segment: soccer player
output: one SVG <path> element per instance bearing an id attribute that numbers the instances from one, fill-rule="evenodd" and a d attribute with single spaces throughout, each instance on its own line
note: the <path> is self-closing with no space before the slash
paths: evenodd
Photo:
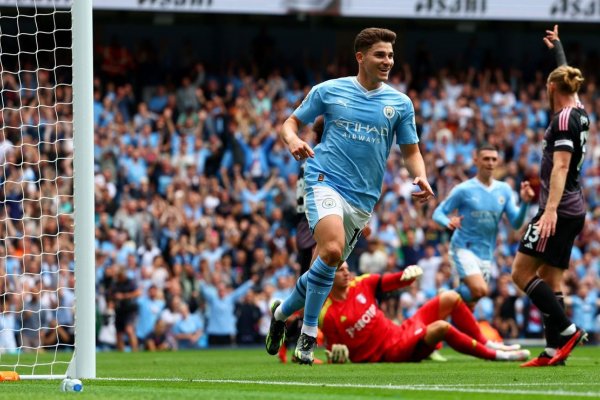
<path id="1" fill-rule="evenodd" d="M 496 244 L 498 226 L 504 213 L 507 217 L 514 229 L 519 229 L 524 222 L 529 202 L 534 198 L 534 192 L 527 180 L 520 184 L 520 196 L 525 205 L 517 208 L 511 187 L 506 183 L 494 179 L 493 175 L 498 163 L 498 150 L 487 143 L 478 148 L 474 161 L 477 168 L 476 176 L 454 187 L 447 198 L 437 207 L 433 214 L 433 219 L 440 225 L 454 231 L 451 239 L 449 251 L 450 259 L 462 282 L 456 290 L 467 303 L 473 308 L 478 299 L 487 295 L 490 275 L 491 262 Z M 451 215 L 456 210 L 459 215 Z"/>
<path id="2" fill-rule="evenodd" d="M 446 291 L 427 302 L 412 316 L 399 325 L 386 318 L 383 312 L 377 305 L 377 293 L 392 291 L 409 285 L 423 273 L 419 266 L 409 266 L 403 272 L 380 275 L 365 275 L 352 279 L 345 262 L 336 273 L 332 290 L 322 309 L 319 318 L 320 326 L 326 338 L 329 358 L 332 362 L 342 362 L 349 358 L 353 362 L 416 362 L 427 358 L 435 349 L 437 344 L 444 340 L 456 351 L 487 360 L 507 361 L 526 360 L 529 356 L 529 350 L 511 350 L 510 346 L 488 340 L 483 336 L 471 311 L 456 291 Z M 454 326 L 444 320 L 451 316 Z"/>
<path id="3" fill-rule="evenodd" d="M 427 180 L 423 159 L 418 146 L 413 105 L 409 98 L 385 83 L 394 64 L 393 45 L 397 35 L 390 30 L 378 28 L 366 28 L 355 37 L 354 47 L 358 70 L 357 76 L 329 80 L 313 87 L 302 103 L 284 123 L 281 130 L 281 137 L 296 160 L 307 160 L 305 168 L 305 183 L 306 187 L 305 206 L 310 228 L 317 243 L 317 255 L 308 272 L 299 278 L 294 291 L 282 304 L 275 302 L 272 311 L 274 315 L 266 341 L 267 352 L 276 355 L 285 334 L 285 319 L 295 311 L 304 307 L 303 327 L 293 356 L 301 364 L 312 364 L 317 332 L 317 321 L 322 305 L 330 291 L 337 266 L 348 257 L 367 222 L 376 203 L 380 197 L 386 160 L 395 141 L 400 145 L 406 166 L 420 189 L 412 194 L 415 201 L 426 201 L 434 194 Z M 324 115 L 324 132 L 321 143 L 313 149 L 298 136 L 299 125 L 314 121 L 318 115 Z"/>
<path id="4" fill-rule="evenodd" d="M 524 367 L 536 367 L 562 365 L 575 346 L 587 339 L 587 333 L 572 323 L 566 315 L 561 287 L 563 271 L 569 268 L 571 250 L 576 237 L 583 229 L 586 211 L 579 175 L 584 158 L 589 126 L 589 119 L 580 102 L 577 94 L 584 79 L 580 70 L 567 65 L 558 36 L 558 25 L 552 31 L 548 30 L 544 41 L 555 53 L 559 66 L 550 73 L 546 83 L 549 102 L 553 117 L 545 133 L 540 173 L 541 181 L 540 210 L 527 226 L 512 266 L 512 277 L 517 286 L 524 291 L 544 316 L 544 325 L 547 344 L 545 350 L 537 357 L 522 365 Z"/>

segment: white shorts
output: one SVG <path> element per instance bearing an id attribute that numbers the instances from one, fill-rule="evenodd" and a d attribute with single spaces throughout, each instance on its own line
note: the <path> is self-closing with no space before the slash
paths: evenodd
<path id="1" fill-rule="evenodd" d="M 359 209 L 351 205 L 333 189 L 324 185 L 319 185 L 307 188 L 305 196 L 306 215 L 308 220 L 311 231 L 313 232 L 318 222 L 323 218 L 330 215 L 337 215 L 342 218 L 345 232 L 345 245 L 342 256 L 342 261 L 345 261 L 354 248 L 362 231 L 369 221 L 371 213 Z"/>
<path id="2" fill-rule="evenodd" d="M 457 248 L 450 245 L 449 252 L 450 260 L 451 264 L 459 276 L 461 280 L 468 276 L 476 274 L 482 275 L 487 284 L 489 282 L 491 275 L 491 260 L 483 260 L 474 254 L 471 250 L 463 248 Z"/>

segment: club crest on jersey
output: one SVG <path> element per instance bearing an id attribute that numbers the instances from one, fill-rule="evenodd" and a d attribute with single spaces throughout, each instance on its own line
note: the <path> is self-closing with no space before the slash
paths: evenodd
<path id="1" fill-rule="evenodd" d="M 366 304 L 367 300 L 363 293 L 361 293 L 356 296 L 357 301 L 362 304 Z"/>
<path id="2" fill-rule="evenodd" d="M 507 200 L 503 197 L 505 196 L 501 196 L 498 198 L 498 202 L 500 205 L 504 205 L 506 201 Z"/>
<path id="3" fill-rule="evenodd" d="M 336 201 L 332 198 L 325 198 L 322 203 L 322 207 L 328 209 L 332 208 L 336 206 Z"/>
<path id="4" fill-rule="evenodd" d="M 385 117 L 389 119 L 393 118 L 396 112 L 396 110 L 391 106 L 385 106 L 383 109 L 383 113 Z"/>

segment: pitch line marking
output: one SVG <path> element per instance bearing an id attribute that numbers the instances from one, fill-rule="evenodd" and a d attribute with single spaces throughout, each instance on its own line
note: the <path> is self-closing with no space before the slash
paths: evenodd
<path id="1" fill-rule="evenodd" d="M 415 391 L 431 391 L 436 392 L 441 391 L 456 392 L 475 393 L 541 395 L 571 396 L 594 397 L 600 397 L 600 392 L 570 392 L 562 390 L 553 391 L 531 390 L 479 389 L 475 387 L 467 387 L 471 384 L 461 385 L 393 385 L 345 384 L 333 384 L 327 383 L 268 381 L 238 380 L 216 379 L 190 379 L 174 378 L 170 379 L 164 378 L 120 378 L 108 377 L 106 378 L 95 378 L 95 380 L 112 381 L 153 382 L 180 382 L 203 383 L 226 384 L 248 384 L 282 386 L 298 386 L 321 387 L 379 389 Z M 496 386 L 534 386 L 537 384 L 514 383 L 516 384 L 496 384 Z M 593 385 L 596 383 L 575 383 L 569 384 L 561 384 L 561 386 L 589 385 Z"/>

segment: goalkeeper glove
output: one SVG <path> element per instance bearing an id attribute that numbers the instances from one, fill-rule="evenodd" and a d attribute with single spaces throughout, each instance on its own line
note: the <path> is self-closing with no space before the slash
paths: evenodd
<path id="1" fill-rule="evenodd" d="M 326 350 L 326 354 L 328 362 L 329 363 L 341 364 L 349 362 L 349 351 L 346 345 L 342 344 L 333 344 L 330 350 Z"/>
<path id="2" fill-rule="evenodd" d="M 400 280 L 404 282 L 414 280 L 421 276 L 423 272 L 422 268 L 416 265 L 411 265 L 404 269 L 402 274 L 400 278 Z"/>

